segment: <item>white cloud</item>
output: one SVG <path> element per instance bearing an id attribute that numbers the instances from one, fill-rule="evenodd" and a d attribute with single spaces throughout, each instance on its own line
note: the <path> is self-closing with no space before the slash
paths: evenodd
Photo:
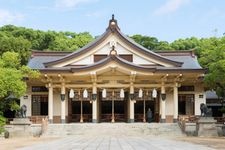
<path id="1" fill-rule="evenodd" d="M 165 3 L 153 12 L 155 13 L 153 14 L 158 15 L 162 15 L 172 13 L 176 11 L 184 5 L 188 4 L 190 1 L 191 0 L 167 0 L 167 2 Z"/>
<path id="2" fill-rule="evenodd" d="M 20 13 L 15 12 L 11 12 L 7 10 L 0 9 L 0 24 L 7 24 L 19 22 L 23 20 L 24 19 L 24 15 Z"/>
<path id="3" fill-rule="evenodd" d="M 95 2 L 99 0 L 56 0 L 55 3 L 55 7 L 57 8 L 66 9 L 70 9 L 74 8 L 79 5 L 81 4 Z"/>

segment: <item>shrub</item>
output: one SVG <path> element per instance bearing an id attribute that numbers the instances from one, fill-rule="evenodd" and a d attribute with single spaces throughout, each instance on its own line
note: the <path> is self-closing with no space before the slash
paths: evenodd
<path id="1" fill-rule="evenodd" d="M 221 107 L 223 108 L 219 109 L 220 112 L 225 113 L 225 107 Z"/>
<path id="2" fill-rule="evenodd" d="M 2 112 L 0 112 L 0 135 L 4 130 L 4 126 L 6 122 L 6 119 L 4 117 Z"/>

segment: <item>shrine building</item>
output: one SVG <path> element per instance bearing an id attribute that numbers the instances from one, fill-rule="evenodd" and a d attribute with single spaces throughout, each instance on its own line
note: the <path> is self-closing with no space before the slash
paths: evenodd
<path id="1" fill-rule="evenodd" d="M 117 22 L 113 15 L 105 32 L 93 41 L 82 48 L 73 52 L 33 51 L 28 66 L 33 69 L 39 70 L 41 74 L 40 78 L 27 80 L 27 91 L 20 101 L 20 105 L 26 104 L 27 108 L 27 116 L 38 119 L 47 116 L 50 123 L 64 123 L 87 122 L 99 123 L 102 122 L 146 122 L 148 109 L 151 109 L 153 115 L 152 122 L 176 122 L 180 115 L 200 115 L 200 104 L 206 101 L 205 93 L 202 78 L 204 76 L 205 70 L 199 65 L 196 55 L 191 51 L 151 51 L 138 44 L 121 32 Z"/>

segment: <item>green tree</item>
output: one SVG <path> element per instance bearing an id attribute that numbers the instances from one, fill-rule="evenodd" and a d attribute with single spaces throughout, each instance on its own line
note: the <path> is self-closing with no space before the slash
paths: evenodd
<path id="1" fill-rule="evenodd" d="M 135 39 L 133 40 L 146 48 L 150 50 L 155 50 L 159 43 L 157 38 L 148 36 L 143 36 L 139 34 L 137 34 L 130 37 L 133 39 Z"/>
<path id="2" fill-rule="evenodd" d="M 20 97 L 25 93 L 26 89 L 26 84 L 24 80 L 23 81 L 24 77 L 33 78 L 37 78 L 40 74 L 36 71 L 32 70 L 26 66 L 21 65 L 20 60 L 19 54 L 14 52 L 5 52 L 0 59 L 0 107 L 0 122 L 4 120 L 1 115 L 3 114 L 1 113 L 8 109 L 13 110 L 17 109 L 18 107 L 17 102 L 16 104 L 15 99 L 6 99 L 9 95 L 9 93 L 13 93 L 14 96 L 18 98 Z M 1 127 L 1 122 L 0 125 Z"/>
<path id="3" fill-rule="evenodd" d="M 193 49 L 199 46 L 200 44 L 200 43 L 199 39 L 198 39 L 194 37 L 190 37 L 192 38 L 180 39 L 176 40 L 170 44 L 171 47 L 176 50 L 188 50 Z"/>
<path id="4" fill-rule="evenodd" d="M 11 25 L 6 25 L 0 28 L 0 39 L 2 38 L 3 42 L 7 41 L 4 47 L 2 47 L 2 52 L 9 51 L 13 51 L 20 52 L 21 50 L 21 54 L 26 54 L 29 58 L 29 53 L 24 53 L 21 49 L 22 46 L 26 47 L 28 46 L 28 49 L 40 50 L 44 50 L 65 51 L 73 51 L 84 46 L 88 43 L 93 40 L 93 37 L 87 32 L 78 33 L 66 31 L 66 32 L 45 31 L 30 29 L 31 28 L 18 27 Z M 18 42 L 22 40 L 29 42 L 29 46 L 24 43 L 20 43 L 21 47 L 15 46 L 12 47 L 16 49 L 12 49 L 11 43 L 15 43 L 14 45 L 16 44 L 15 40 Z M 25 57 L 26 59 L 27 61 L 27 57 Z M 22 59 L 23 61 L 23 56 Z"/>
<path id="5" fill-rule="evenodd" d="M 208 72 L 205 77 L 205 82 L 208 87 L 216 91 L 217 95 L 225 100 L 225 56 L 225 38 L 208 38 L 210 39 L 206 39 L 201 43 L 204 43 L 201 48 L 201 56 L 199 60 L 203 67 L 208 68 Z"/>
<path id="6" fill-rule="evenodd" d="M 21 58 L 21 62 L 22 64 L 26 64 L 30 55 L 31 51 L 30 52 L 31 44 L 28 40 L 27 40 L 21 37 L 17 37 L 9 36 L 2 34 L 1 33 L 0 40 L 0 54 L 1 56 L 4 52 L 11 51 L 18 52 Z"/>
<path id="7" fill-rule="evenodd" d="M 157 44 L 159 45 L 154 49 L 159 50 L 173 50 L 173 49 L 167 41 L 161 41 Z"/>

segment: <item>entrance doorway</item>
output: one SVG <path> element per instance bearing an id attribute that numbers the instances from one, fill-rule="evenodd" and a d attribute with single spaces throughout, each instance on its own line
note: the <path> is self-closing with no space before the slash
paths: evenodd
<path id="1" fill-rule="evenodd" d="M 86 101 L 82 100 L 72 101 L 74 100 L 70 99 L 71 106 L 70 104 L 69 106 L 71 110 L 69 110 L 70 114 L 69 112 L 69 122 L 92 122 L 92 103 L 91 105 L 90 101 Z"/>
<path id="2" fill-rule="evenodd" d="M 128 95 L 125 91 L 125 98 L 122 99 L 118 97 L 119 93 L 118 92 L 114 92 L 115 96 L 114 97 L 110 96 L 110 93 L 106 98 L 102 98 L 102 96 L 100 92 L 99 99 L 99 112 L 100 122 L 126 122 L 127 120 L 127 103 Z"/>
<path id="3" fill-rule="evenodd" d="M 151 109 L 153 117 L 153 121 L 156 121 L 155 117 L 154 119 L 155 113 L 155 102 L 151 100 L 152 101 L 148 100 L 146 101 L 142 100 L 138 100 L 137 102 L 136 100 L 135 107 L 135 122 L 144 122 L 146 121 L 147 123 L 147 112 L 149 108 Z M 145 115 L 144 113 L 145 110 Z M 145 108 L 144 106 L 145 104 Z"/>
<path id="4" fill-rule="evenodd" d="M 194 115 L 194 94 L 179 94 L 178 97 L 178 111 L 179 115 Z"/>

